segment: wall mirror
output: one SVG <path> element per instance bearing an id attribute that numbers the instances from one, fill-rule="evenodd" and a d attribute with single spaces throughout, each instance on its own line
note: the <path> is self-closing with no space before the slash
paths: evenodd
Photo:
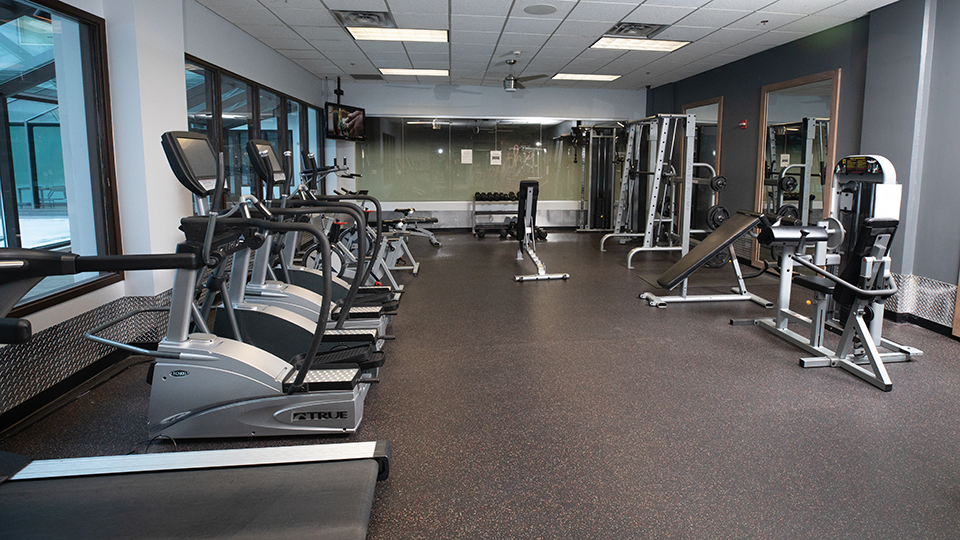
<path id="1" fill-rule="evenodd" d="M 832 171 L 835 159 L 836 124 L 838 112 L 840 69 L 762 87 L 755 211 L 794 219 L 806 224 L 812 224 L 829 215 L 832 191 Z M 755 243 L 753 261 L 762 264 L 760 260 L 775 261 L 771 254 Z"/>
<path id="2" fill-rule="evenodd" d="M 696 118 L 693 159 L 695 163 L 704 163 L 712 166 L 713 172 L 705 168 L 693 170 L 695 177 L 706 178 L 721 174 L 719 166 L 720 162 L 723 96 L 684 105 L 683 114 L 694 114 Z M 696 229 L 704 229 L 708 227 L 706 219 L 712 206 L 718 204 L 718 194 L 709 189 L 697 189 L 694 193 L 693 203 L 695 208 L 693 214 L 698 220 L 691 225 Z"/>

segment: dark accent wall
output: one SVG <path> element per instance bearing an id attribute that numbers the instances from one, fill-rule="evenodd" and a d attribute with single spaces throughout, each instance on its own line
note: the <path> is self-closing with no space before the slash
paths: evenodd
<path id="1" fill-rule="evenodd" d="M 864 99 L 861 151 L 866 154 L 878 154 L 887 157 L 895 166 L 899 183 L 904 186 L 901 213 L 903 219 L 910 190 L 910 172 L 920 69 L 924 6 L 924 0 L 902 0 L 870 14 L 870 41 L 867 62 L 867 84 Z M 906 228 L 902 225 L 890 251 L 895 272 L 903 273 L 903 246 Z"/>
<path id="2" fill-rule="evenodd" d="M 956 285 L 960 268 L 960 222 L 956 205 L 960 205 L 960 180 L 958 176 L 960 153 L 957 131 L 960 126 L 960 105 L 958 99 L 960 84 L 960 17 L 960 2 L 939 0 L 936 5 L 935 36 L 930 85 L 929 106 L 924 157 L 923 180 L 921 191 L 913 274 L 934 279 Z M 898 126 L 892 125 L 888 129 L 896 130 Z"/>
<path id="3" fill-rule="evenodd" d="M 841 68 L 839 118 L 837 132 L 837 157 L 859 152 L 869 29 L 869 17 L 860 19 L 766 51 L 678 82 L 653 89 L 648 95 L 648 113 L 680 113 L 683 105 L 720 96 L 724 97 L 720 171 L 728 180 L 728 188 L 720 195 L 720 202 L 731 211 L 742 209 L 753 210 L 755 198 L 761 90 L 763 86 Z M 740 120 L 747 120 L 747 129 L 739 129 Z"/>

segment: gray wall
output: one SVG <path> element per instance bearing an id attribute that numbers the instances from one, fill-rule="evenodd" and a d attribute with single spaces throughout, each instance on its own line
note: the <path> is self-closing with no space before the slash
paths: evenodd
<path id="1" fill-rule="evenodd" d="M 861 151 L 867 154 L 878 154 L 889 158 L 897 170 L 898 182 L 904 185 L 904 208 L 911 195 L 910 180 L 911 162 L 920 69 L 924 0 L 903 0 L 870 14 L 870 41 L 867 65 L 867 84 L 864 100 Z M 904 238 L 911 235 L 910 228 L 903 223 L 891 251 L 895 273 L 911 273 L 909 264 L 904 264 L 903 255 Z M 900 214 L 906 216 L 905 208 Z"/>
<path id="2" fill-rule="evenodd" d="M 757 161 L 761 90 L 762 86 L 841 68 L 840 115 L 837 136 L 837 156 L 856 153 L 860 147 L 861 120 L 866 68 L 869 18 L 863 18 L 769 50 L 675 83 L 653 89 L 648 96 L 647 114 L 680 112 L 685 104 L 722 96 L 724 101 L 720 171 L 728 180 L 728 187 L 720 196 L 720 202 L 730 210 L 746 209 L 753 210 L 756 189 Z M 738 124 L 742 120 L 747 120 L 747 128 L 741 131 Z"/>
<path id="3" fill-rule="evenodd" d="M 960 1 L 941 0 L 937 2 L 935 41 L 930 83 L 929 108 L 923 166 L 923 180 L 917 224 L 916 248 L 913 274 L 928 277 L 956 285 L 960 266 L 960 222 L 956 205 L 960 203 L 960 181 L 957 164 L 959 147 L 957 130 L 960 125 L 960 105 L 957 100 L 960 87 L 960 25 Z"/>

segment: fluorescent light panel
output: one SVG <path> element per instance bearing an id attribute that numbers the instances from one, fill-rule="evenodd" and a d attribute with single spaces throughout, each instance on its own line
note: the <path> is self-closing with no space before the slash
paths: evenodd
<path id="1" fill-rule="evenodd" d="M 593 81 L 600 81 L 607 82 L 615 80 L 621 77 L 620 75 L 608 75 L 586 74 L 580 74 L 558 73 L 551 79 L 556 80 L 570 80 Z"/>
<path id="2" fill-rule="evenodd" d="M 447 30 L 409 29 L 387 28 L 359 27 L 347 27 L 347 29 L 356 40 L 389 41 L 428 42 L 447 42 Z"/>
<path id="3" fill-rule="evenodd" d="M 434 76 L 445 77 L 449 75 L 448 70 L 422 69 L 410 69 L 388 68 L 380 68 L 380 72 L 384 75 L 394 75 L 417 76 Z"/>
<path id="4" fill-rule="evenodd" d="M 603 37 L 590 48 L 619 49 L 649 51 L 671 52 L 691 43 L 687 41 L 672 41 L 649 39 L 627 38 L 619 38 Z"/>

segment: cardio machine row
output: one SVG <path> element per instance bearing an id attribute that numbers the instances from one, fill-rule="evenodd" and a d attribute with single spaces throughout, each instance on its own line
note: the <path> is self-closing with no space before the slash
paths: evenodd
<path id="1" fill-rule="evenodd" d="M 386 330 L 398 307 L 399 292 L 388 287 L 367 287 L 373 266 L 362 238 L 350 281 L 332 272 L 330 233 L 323 226 L 335 216 L 350 215 L 361 230 L 366 228 L 366 213 L 348 197 L 322 197 L 303 182 L 291 191 L 273 150 L 254 140 L 249 150 L 259 177 L 280 185 L 285 196 L 271 200 L 241 195 L 232 206 L 223 205 L 225 185 L 222 166 L 205 136 L 175 131 L 164 135 L 161 142 L 179 181 L 195 195 L 197 214 L 180 220 L 185 239 L 172 254 L 88 256 L 42 250 L 0 249 L 0 317 L 6 316 L 16 303 L 46 276 L 96 271 L 176 270 L 170 306 L 167 333 L 154 352 L 104 338 L 99 335 L 138 311 L 105 323 L 87 332 L 87 338 L 156 359 L 150 369 L 151 391 L 147 424 L 150 437 L 201 438 L 298 435 L 354 432 L 362 421 L 364 400 L 384 361 Z M 172 515 L 189 516 L 186 526 L 167 531 L 179 537 L 208 537 L 222 525 L 195 512 L 226 496 L 221 484 L 249 494 L 280 489 L 303 501 L 282 514 L 255 511 L 240 504 L 229 505 L 230 513 L 246 533 L 259 534 L 310 529 L 335 531 L 338 537 L 364 538 L 375 482 L 388 476 L 391 450 L 387 441 L 357 443 L 86 458 L 34 462 L 11 454 L 0 455 L 0 514 L 11 531 L 86 538 L 135 535 L 143 520 L 136 512 L 116 511 L 116 501 L 151 494 L 154 507 Z M 28 320 L 0 318 L 0 343 L 23 343 L 32 337 Z M 293 263 L 299 234 L 311 236 L 318 263 L 308 268 Z M 85 505 L 59 503 L 60 493 L 90 501 Z M 160 501 L 154 492 L 170 494 Z"/>

